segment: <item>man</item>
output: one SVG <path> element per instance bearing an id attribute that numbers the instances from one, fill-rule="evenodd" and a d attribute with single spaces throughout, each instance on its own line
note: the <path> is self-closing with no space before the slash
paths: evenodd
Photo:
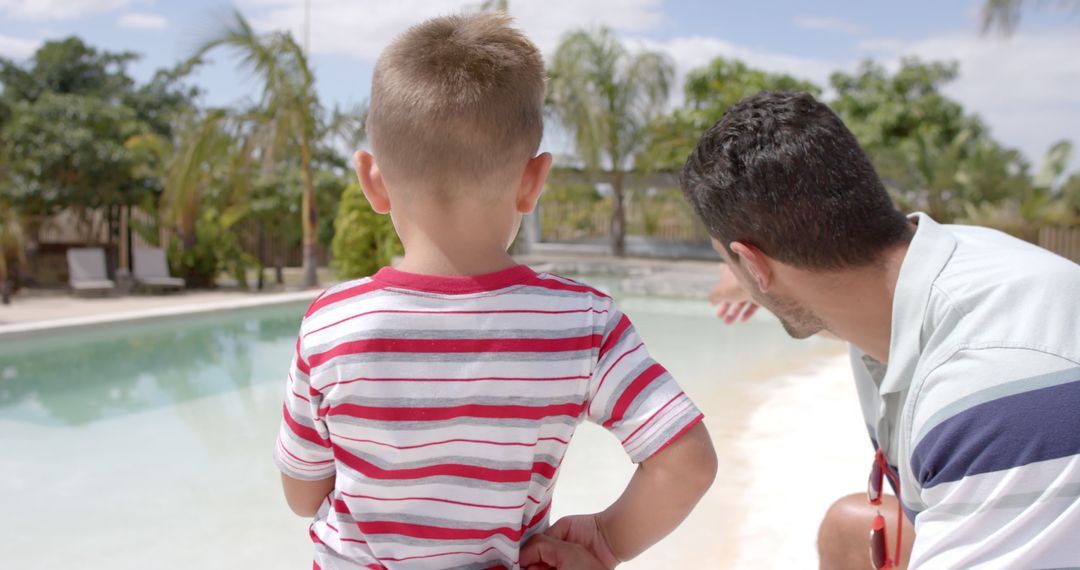
<path id="1" fill-rule="evenodd" d="M 818 539 L 822 568 L 1080 568 L 1080 266 L 995 230 L 939 224 L 923 214 L 900 215 L 853 135 L 827 107 L 806 94 L 762 93 L 739 102 L 704 135 L 682 172 L 684 192 L 713 237 L 714 246 L 753 301 L 775 313 L 792 336 L 802 338 L 825 331 L 851 343 L 856 385 L 874 450 L 868 494 L 839 500 L 824 519 Z M 554 537 L 545 537 L 532 549 L 547 563 L 563 568 L 590 567 Z M 881 494 L 882 481 L 890 481 L 904 508 L 899 514 Z M 735 304 L 722 312 L 729 317 L 741 314 Z"/>

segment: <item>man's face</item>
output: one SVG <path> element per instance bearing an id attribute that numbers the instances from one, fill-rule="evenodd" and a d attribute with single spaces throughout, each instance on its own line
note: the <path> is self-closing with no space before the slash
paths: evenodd
<path id="1" fill-rule="evenodd" d="M 763 293 L 758 286 L 756 279 L 752 276 L 745 266 L 745 261 L 730 252 L 718 240 L 712 239 L 713 247 L 728 264 L 742 288 L 747 291 L 756 303 L 773 313 L 781 322 L 786 332 L 792 337 L 798 339 L 807 338 L 825 329 L 825 325 L 818 316 L 809 309 L 794 300 L 780 295 Z"/>

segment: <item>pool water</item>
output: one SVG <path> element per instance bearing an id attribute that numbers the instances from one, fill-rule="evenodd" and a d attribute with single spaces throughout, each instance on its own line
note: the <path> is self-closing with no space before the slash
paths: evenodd
<path id="1" fill-rule="evenodd" d="M 0 355 L 0 568 L 310 568 L 310 546 L 305 522 L 289 512 L 280 494 L 278 474 L 271 461 L 287 367 L 304 305 L 289 305 L 97 328 L 2 341 Z M 620 301 L 657 359 L 667 366 L 704 411 L 721 459 L 721 479 L 689 524 L 626 568 L 681 566 L 726 567 L 744 544 L 747 525 L 732 519 L 740 508 L 750 513 L 739 491 L 754 483 L 747 466 L 756 452 L 745 445 L 755 417 L 790 380 L 791 374 L 836 357 L 840 348 L 826 340 L 791 341 L 774 319 L 763 315 L 738 328 L 719 325 L 704 302 L 625 298 Z M 618 495 L 633 469 L 613 437 L 593 425 L 580 428 L 563 466 L 553 511 L 555 516 L 601 509 Z"/>

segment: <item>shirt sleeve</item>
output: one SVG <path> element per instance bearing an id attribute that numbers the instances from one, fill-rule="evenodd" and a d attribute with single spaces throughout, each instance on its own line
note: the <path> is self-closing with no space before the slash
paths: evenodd
<path id="1" fill-rule="evenodd" d="M 335 465 L 327 426 L 319 411 L 323 400 L 322 394 L 311 386 L 310 369 L 303 355 L 301 339 L 298 339 L 295 354 L 289 368 L 283 407 L 283 415 L 273 460 L 284 475 L 301 480 L 319 480 L 329 478 L 335 474 Z"/>
<path id="2" fill-rule="evenodd" d="M 1080 444 L 1080 367 L 1063 359 L 1028 349 L 983 349 L 963 351 L 935 370 L 922 382 L 914 411 L 910 467 L 921 510 L 915 519 L 917 536 L 910 567 L 949 568 L 984 566 L 999 568 L 1051 568 L 1080 567 Z"/>
<path id="3" fill-rule="evenodd" d="M 612 432 L 618 438 L 634 464 L 644 461 L 674 441 L 702 419 L 703 415 L 677 384 L 669 372 L 653 359 L 627 316 L 611 306 L 596 365 L 591 376 L 587 418 Z"/>

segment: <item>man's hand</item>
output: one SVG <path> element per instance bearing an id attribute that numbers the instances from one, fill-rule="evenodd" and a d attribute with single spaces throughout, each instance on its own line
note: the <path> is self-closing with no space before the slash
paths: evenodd
<path id="1" fill-rule="evenodd" d="M 519 564 L 526 570 L 611 570 L 612 566 L 607 566 L 599 561 L 582 545 L 566 541 L 544 534 L 540 534 L 533 537 L 522 549 Z"/>
<path id="2" fill-rule="evenodd" d="M 717 306 L 717 316 L 729 325 L 737 321 L 744 322 L 750 319 L 760 307 L 753 302 L 749 294 L 743 289 L 727 264 L 722 264 L 720 268 L 721 277 L 708 295 L 709 303 Z"/>

